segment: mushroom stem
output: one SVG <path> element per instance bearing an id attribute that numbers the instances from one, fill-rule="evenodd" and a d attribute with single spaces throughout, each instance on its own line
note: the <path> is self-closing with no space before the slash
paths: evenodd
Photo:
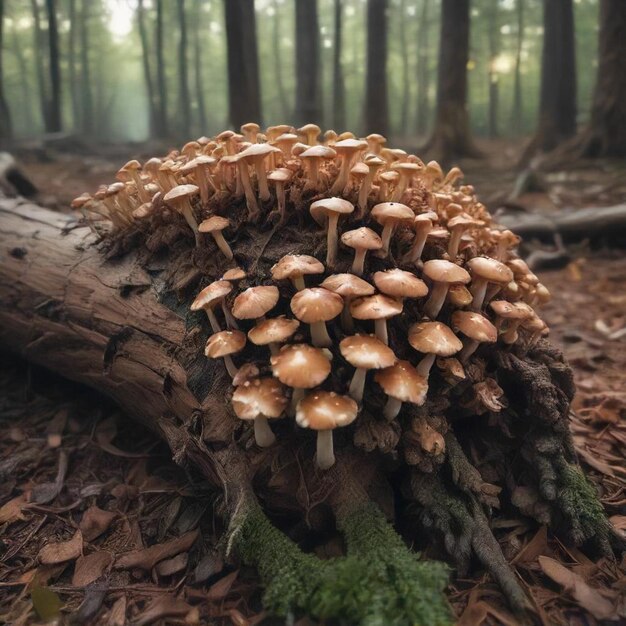
<path id="1" fill-rule="evenodd" d="M 294 276 L 292 280 L 293 280 L 294 287 L 299 291 L 303 290 L 307 287 L 306 286 L 303 276 Z"/>
<path id="2" fill-rule="evenodd" d="M 240 160 L 237 165 L 238 167 L 239 176 L 238 180 L 240 180 L 243 186 L 247 204 L 249 215 L 248 214 L 249 219 L 255 219 L 259 213 L 259 208 L 256 199 L 256 197 L 252 189 L 248 167 L 244 160 Z"/>
<path id="3" fill-rule="evenodd" d="M 264 162 L 262 158 L 256 160 L 255 165 L 259 193 L 259 197 L 262 201 L 266 201 L 270 199 L 271 195 L 269 190 L 266 171 Z"/>
<path id="4" fill-rule="evenodd" d="M 305 393 L 304 389 L 298 388 L 294 388 L 289 409 L 289 414 L 291 417 L 295 416 L 298 403 L 304 398 Z"/>
<path id="5" fill-rule="evenodd" d="M 224 315 L 227 327 L 233 329 L 238 329 L 239 327 L 235 319 L 228 308 L 225 301 L 222 299 L 221 306 Z"/>
<path id="6" fill-rule="evenodd" d="M 190 203 L 186 202 L 182 205 L 182 213 L 187 223 L 194 233 L 197 247 L 200 245 L 200 235 L 198 229 L 198 225 L 193 213 Z"/>
<path id="7" fill-rule="evenodd" d="M 268 345 L 271 355 L 275 355 L 279 353 L 280 349 L 280 345 L 276 342 L 272 342 L 268 344 Z"/>
<path id="8" fill-rule="evenodd" d="M 375 336 L 388 346 L 388 339 L 387 324 L 385 319 L 375 319 Z"/>
<path id="9" fill-rule="evenodd" d="M 448 253 L 453 263 L 457 255 L 459 246 L 463 232 L 462 228 L 457 227 L 452 229 L 451 235 L 448 247 Z"/>
<path id="10" fill-rule="evenodd" d="M 349 394 L 355 401 L 359 403 L 362 401 L 366 379 L 367 370 L 362 368 L 357 368 L 354 374 L 350 383 L 349 390 Z"/>
<path id="11" fill-rule="evenodd" d="M 421 359 L 416 368 L 418 373 L 422 376 L 427 379 L 433 364 L 434 364 L 436 358 L 436 354 L 427 354 Z"/>
<path id="12" fill-rule="evenodd" d="M 388 420 L 393 420 L 397 416 L 400 411 L 402 405 L 402 401 L 396 398 L 390 396 L 388 399 L 383 412 L 384 417 Z"/>
<path id="13" fill-rule="evenodd" d="M 227 355 L 223 357 L 226 368 L 231 378 L 235 377 L 238 371 L 238 369 L 235 365 L 230 355 Z"/>
<path id="14" fill-rule="evenodd" d="M 276 191 L 277 207 L 280 217 L 280 224 L 285 223 L 286 219 L 286 200 L 285 187 L 283 183 L 280 182 L 276 184 Z"/>
<path id="15" fill-rule="evenodd" d="M 424 307 L 424 314 L 434 320 L 439 313 L 445 301 L 448 292 L 449 286 L 447 283 L 440 283 L 436 282 L 430 294 L 430 296 Z"/>
<path id="16" fill-rule="evenodd" d="M 318 467 L 323 470 L 328 469 L 334 465 L 335 459 L 333 445 L 333 430 L 319 430 L 317 434 L 317 451 L 316 458 Z"/>
<path id="17" fill-rule="evenodd" d="M 310 157 L 309 160 L 309 179 L 305 186 L 305 190 L 316 189 L 317 187 L 319 175 L 320 157 Z"/>
<path id="18" fill-rule="evenodd" d="M 508 344 L 512 344 L 516 342 L 518 338 L 518 334 L 517 330 L 522 320 L 515 320 L 510 320 L 510 321 L 505 331 L 501 336 L 504 343 Z"/>
<path id="19" fill-rule="evenodd" d="M 470 287 L 470 291 L 473 296 L 471 307 L 472 310 L 480 311 L 482 307 L 485 299 L 487 287 L 488 282 L 484 279 L 477 276 L 473 281 Z"/>
<path id="20" fill-rule="evenodd" d="M 367 252 L 367 249 L 363 248 L 361 249 L 357 248 L 355 251 L 355 255 L 351 269 L 352 273 L 358 276 L 362 276 L 364 271 L 364 265 Z"/>
<path id="21" fill-rule="evenodd" d="M 414 264 L 421 260 L 421 256 L 429 233 L 429 229 L 420 229 L 416 231 L 416 232 L 411 249 L 408 255 L 408 261 Z"/>
<path id="22" fill-rule="evenodd" d="M 326 325 L 324 321 L 318 321 L 310 324 L 310 328 L 312 341 L 313 345 L 320 348 L 328 348 L 332 346 L 332 341 L 328 333 Z"/>
<path id="23" fill-rule="evenodd" d="M 264 448 L 269 447 L 275 443 L 276 438 L 269 425 L 267 418 L 264 416 L 259 416 L 254 419 L 254 432 L 256 444 L 260 447 Z"/>
<path id="24" fill-rule="evenodd" d="M 389 255 L 389 249 L 391 237 L 394 231 L 394 225 L 390 219 L 384 226 L 383 231 L 381 237 L 383 245 L 380 251 L 380 255 L 384 258 Z"/>
<path id="25" fill-rule="evenodd" d="M 354 216 L 358 219 L 361 219 L 364 215 L 366 211 L 367 207 L 367 203 L 369 195 L 370 190 L 371 190 L 375 172 L 371 168 L 370 170 L 362 183 L 359 191 L 357 205 L 358 203 L 359 210 L 358 215 Z"/>
<path id="26" fill-rule="evenodd" d="M 354 322 L 352 316 L 350 312 L 350 306 L 351 298 L 346 297 L 344 300 L 344 306 L 341 313 L 341 325 L 344 332 L 348 333 L 352 333 L 354 329 Z"/>
<path id="27" fill-rule="evenodd" d="M 212 329 L 214 333 L 219 333 L 222 329 L 212 309 L 206 307 L 205 311 Z"/>
<path id="28" fill-rule="evenodd" d="M 232 250 L 229 245 L 226 241 L 221 231 L 217 231 L 212 233 L 212 235 L 217 245 L 220 250 L 228 260 L 233 260 L 233 254 Z"/>
<path id="29" fill-rule="evenodd" d="M 328 216 L 327 227 L 327 252 L 326 263 L 328 267 L 333 267 L 335 263 L 338 243 L 338 225 L 339 213 L 332 213 Z"/>
<path id="30" fill-rule="evenodd" d="M 466 363 L 474 352 L 476 351 L 480 343 L 480 342 L 476 340 L 469 339 L 464 342 L 464 346 L 457 356 L 462 363 Z"/>

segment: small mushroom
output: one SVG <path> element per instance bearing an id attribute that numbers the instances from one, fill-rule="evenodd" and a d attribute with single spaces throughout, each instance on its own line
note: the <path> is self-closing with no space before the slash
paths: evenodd
<path id="1" fill-rule="evenodd" d="M 312 429 L 317 431 L 317 448 L 316 461 L 319 468 L 323 470 L 329 469 L 335 462 L 333 446 L 333 429 L 348 425 L 354 421 L 358 413 L 358 405 L 352 398 L 327 391 L 316 391 L 306 395 L 297 405 L 296 414 L 296 421 L 299 426 Z"/>
<path id="2" fill-rule="evenodd" d="M 324 265 L 314 257 L 307 255 L 286 255 L 279 260 L 271 269 L 272 278 L 277 281 L 280 280 L 290 279 L 297 290 L 302 290 L 306 288 L 304 277 L 306 275 L 316 275 L 324 273 Z"/>
<path id="3" fill-rule="evenodd" d="M 272 355 L 277 354 L 279 350 L 279 344 L 286 342 L 296 331 L 299 326 L 299 321 L 281 316 L 281 317 L 262 320 L 253 327 L 248 333 L 248 337 L 251 342 L 256 345 L 268 345 Z"/>
<path id="4" fill-rule="evenodd" d="M 258 286 L 248 288 L 237 296 L 233 302 L 232 313 L 237 319 L 262 319 L 269 311 L 275 307 L 279 299 L 279 290 L 274 286 Z"/>
<path id="5" fill-rule="evenodd" d="M 500 335 L 504 343 L 508 344 L 512 344 L 516 342 L 518 338 L 517 330 L 520 324 L 525 320 L 534 316 L 535 314 L 532 308 L 528 305 L 522 302 L 513 303 L 503 300 L 492 301 L 489 306 L 496 315 L 495 327 L 499 333 L 502 328 L 503 322 L 507 323 L 503 333 Z"/>
<path id="6" fill-rule="evenodd" d="M 232 360 L 231 355 L 242 351 L 246 343 L 246 337 L 244 333 L 238 330 L 225 330 L 213 334 L 208 340 L 205 349 L 205 355 L 209 358 L 215 359 L 218 358 L 223 358 L 229 375 L 234 378 L 237 373 L 237 369 Z"/>
<path id="7" fill-rule="evenodd" d="M 353 162 L 359 152 L 367 148 L 367 142 L 350 138 L 336 141 L 333 147 L 339 157 L 341 157 L 341 166 L 339 174 L 331 189 L 331 194 L 341 194 L 348 183 L 349 173 Z"/>
<path id="8" fill-rule="evenodd" d="M 443 173 L 441 167 L 438 162 L 430 160 L 422 171 L 420 177 L 424 186 L 429 191 L 431 192 L 436 182 L 441 182 L 443 179 Z"/>
<path id="9" fill-rule="evenodd" d="M 402 301 L 390 297 L 382 294 L 375 294 L 375 295 L 359 298 L 353 301 L 350 308 L 351 315 L 356 319 L 363 320 L 374 320 L 375 324 L 375 334 L 382 342 L 388 345 L 387 319 L 394 317 L 402 313 L 403 307 Z"/>
<path id="10" fill-rule="evenodd" d="M 343 339 L 340 343 L 340 350 L 342 355 L 356 370 L 350 382 L 349 395 L 359 403 L 362 401 L 367 372 L 369 370 L 386 368 L 391 366 L 398 360 L 393 351 L 385 344 L 373 335 L 356 334 Z"/>
<path id="11" fill-rule="evenodd" d="M 380 250 L 383 246 L 382 240 L 376 232 L 366 227 L 361 227 L 357 229 L 344 232 L 341 237 L 342 244 L 355 250 L 355 254 L 351 269 L 352 273 L 358 276 L 362 276 L 367 252 L 370 250 Z"/>
<path id="12" fill-rule="evenodd" d="M 322 287 L 337 294 L 343 298 L 344 305 L 341 314 L 341 319 L 342 327 L 345 332 L 352 332 L 354 325 L 350 312 L 350 307 L 352 300 L 356 298 L 374 294 L 375 290 L 373 286 L 366 281 L 352 274 L 336 274 L 328 277 L 321 283 Z"/>
<path id="13" fill-rule="evenodd" d="M 298 141 L 298 135 L 291 133 L 283 133 L 271 142 L 273 146 L 277 147 L 282 153 L 283 157 L 283 161 L 289 158 L 293 147 Z M 273 156 L 275 155 L 271 155 L 270 158 Z"/>
<path id="14" fill-rule="evenodd" d="M 471 304 L 473 297 L 470 291 L 462 284 L 454 284 L 449 287 L 447 298 L 450 303 L 456 307 L 463 308 Z"/>
<path id="15" fill-rule="evenodd" d="M 505 229 L 506 230 L 492 231 L 493 238 L 496 243 L 496 249 L 495 258 L 503 263 L 506 259 L 509 250 L 516 247 L 520 242 L 520 237 L 509 230 Z"/>
<path id="16" fill-rule="evenodd" d="M 452 261 L 454 261 L 458 253 L 461 238 L 465 231 L 473 227 L 479 226 L 483 224 L 483 222 L 475 219 L 464 213 L 460 213 L 448 221 L 447 225 L 451 233 L 448 249 L 448 253 Z"/>
<path id="17" fill-rule="evenodd" d="M 458 352 L 462 349 L 463 344 L 448 326 L 440 322 L 436 321 L 434 322 L 422 322 L 414 324 L 409 328 L 408 336 L 408 340 L 411 346 L 417 351 L 425 355 L 421 360 L 417 366 L 418 373 L 427 379 L 436 357 L 449 357 Z"/>
<path id="18" fill-rule="evenodd" d="M 259 447 L 269 447 L 275 443 L 276 438 L 269 425 L 268 419 L 275 419 L 281 417 L 288 404 L 285 387 L 274 378 L 267 377 L 250 380 L 237 387 L 232 398 L 232 405 L 237 417 L 243 420 L 253 420 L 255 441 Z"/>
<path id="19" fill-rule="evenodd" d="M 401 300 L 405 298 L 417 299 L 423 297 L 428 293 L 428 289 L 425 283 L 412 273 L 398 268 L 394 268 L 389 270 L 376 272 L 373 276 L 374 283 L 381 292 L 387 295 Z"/>
<path id="20" fill-rule="evenodd" d="M 213 310 L 218 305 L 222 305 L 226 316 L 226 309 L 224 301 L 227 295 L 232 291 L 233 287 L 231 283 L 224 280 L 219 280 L 210 284 L 199 293 L 189 308 L 193 311 L 204 310 L 208 318 L 213 331 L 216 333 L 222 330 Z"/>
<path id="21" fill-rule="evenodd" d="M 321 131 L 320 127 L 313 123 L 309 123 L 296 130 L 302 136 L 304 136 L 306 144 L 312 146 L 317 143 L 317 139 Z"/>
<path id="22" fill-rule="evenodd" d="M 433 228 L 433 224 L 438 218 L 437 214 L 431 211 L 416 215 L 413 220 L 412 225 L 415 235 L 411 248 L 407 256 L 407 262 L 415 264 L 420 262 L 425 243 L 429 234 Z"/>
<path id="23" fill-rule="evenodd" d="M 261 201 L 266 201 L 270 199 L 271 195 L 269 191 L 265 166 L 264 161 L 267 156 L 272 153 L 280 153 L 279 149 L 266 143 L 264 144 L 253 144 L 237 154 L 237 162 L 239 167 L 239 171 L 248 203 L 248 207 L 252 215 L 255 216 L 259 213 L 259 208 L 251 186 L 249 173 L 247 168 L 249 164 L 254 166 L 257 178 L 259 197 Z"/>
<path id="24" fill-rule="evenodd" d="M 380 202 L 384 202 L 388 201 L 390 196 L 389 189 L 394 186 L 397 182 L 399 178 L 399 174 L 394 171 L 387 171 L 379 174 L 379 183 L 380 181 L 378 198 Z"/>
<path id="25" fill-rule="evenodd" d="M 326 224 L 327 240 L 327 252 L 326 263 L 329 267 L 333 267 L 335 262 L 337 252 L 338 232 L 338 221 L 340 216 L 349 214 L 354 211 L 354 205 L 346 200 L 340 198 L 332 197 L 319 200 L 311 204 L 310 209 L 310 213 L 317 223 L 321 225 Z"/>
<path id="26" fill-rule="evenodd" d="M 392 170 L 398 172 L 399 178 L 391 198 L 392 202 L 398 202 L 401 200 L 405 190 L 411 186 L 413 176 L 421 169 L 419 165 L 415 163 L 405 162 L 400 162 L 392 165 Z"/>
<path id="27" fill-rule="evenodd" d="M 367 175 L 361 185 L 359 192 L 357 204 L 359 208 L 357 219 L 360 219 L 364 216 L 367 209 L 369 195 L 373 185 L 376 174 L 385 163 L 384 160 L 373 154 L 371 154 L 366 157 L 364 162 L 368 169 Z"/>
<path id="28" fill-rule="evenodd" d="M 257 138 L 260 131 L 260 127 L 257 123 L 249 122 L 241 125 L 240 130 L 243 135 L 247 141 L 253 144 L 257 142 Z"/>
<path id="29" fill-rule="evenodd" d="M 163 198 L 164 202 L 172 207 L 181 213 L 194 233 L 196 241 L 196 245 L 200 245 L 199 237 L 198 224 L 193 213 L 191 202 L 191 198 L 199 193 L 199 188 L 195 185 L 185 184 L 173 187 Z"/>
<path id="30" fill-rule="evenodd" d="M 313 189 L 317 191 L 319 182 L 320 167 L 322 160 L 327 160 L 334 159 L 337 154 L 332 148 L 322 145 L 314 145 L 303 151 L 298 157 L 308 164 L 308 179 L 305 186 L 305 190 Z"/>
<path id="31" fill-rule="evenodd" d="M 467 262 L 467 266 L 471 272 L 472 282 L 470 286 L 470 290 L 473 296 L 472 309 L 477 311 L 481 309 L 484 303 L 488 284 L 495 283 L 500 286 L 504 286 L 514 279 L 513 272 L 506 265 L 495 259 L 488 257 L 474 257 Z"/>
<path id="32" fill-rule="evenodd" d="M 370 214 L 377 222 L 383 226 L 382 239 L 383 247 L 380 252 L 381 256 L 386 257 L 389 255 L 389 250 L 391 237 L 395 229 L 400 225 L 410 223 L 414 220 L 415 215 L 412 209 L 403 204 L 395 202 L 384 202 L 374 206 Z"/>
<path id="33" fill-rule="evenodd" d="M 228 260 L 233 260 L 233 254 L 232 250 L 221 232 L 228 227 L 230 223 L 228 219 L 220 216 L 212 216 L 201 223 L 198 228 L 200 233 L 210 233 L 215 241 L 220 250 Z"/>
<path id="34" fill-rule="evenodd" d="M 326 322 L 331 320 L 341 313 L 343 306 L 343 299 L 337 294 L 322 287 L 304 289 L 297 292 L 291 300 L 290 306 L 293 313 L 299 320 L 310 325 L 312 343 L 317 347 L 330 347 L 332 342 L 326 327 Z"/>
<path id="35" fill-rule="evenodd" d="M 415 368 L 407 361 L 400 360 L 390 367 L 377 371 L 374 378 L 389 398 L 382 413 L 387 420 L 393 420 L 400 411 L 403 401 L 420 406 L 425 402 L 428 386 L 427 379 L 419 374 Z"/>
<path id="36" fill-rule="evenodd" d="M 246 271 L 239 267 L 233 267 L 235 268 L 228 269 L 223 275 L 221 279 L 227 281 L 236 283 L 246 278 L 247 276 Z"/>
<path id="37" fill-rule="evenodd" d="M 424 275 L 430 279 L 433 283 L 429 298 L 424 307 L 424 314 L 434 320 L 439 313 L 445 301 L 449 287 L 453 284 L 465 284 L 469 282 L 471 277 L 467 271 L 458 265 L 442 259 L 435 259 L 425 262 L 423 270 Z"/>
<path id="38" fill-rule="evenodd" d="M 283 224 L 287 221 L 286 210 L 286 199 L 285 186 L 293 177 L 293 171 L 286 168 L 278 168 L 270 173 L 268 176 L 268 180 L 274 183 L 276 191 L 277 211 L 280 217 L 278 223 Z"/>
<path id="39" fill-rule="evenodd" d="M 383 135 L 376 133 L 371 133 L 366 138 L 367 142 L 369 151 L 375 155 L 379 155 L 387 140 Z"/>
<path id="40" fill-rule="evenodd" d="M 461 351 L 458 356 L 461 363 L 466 363 L 470 357 L 476 350 L 481 343 L 493 343 L 497 341 L 497 331 L 494 325 L 485 317 L 480 313 L 472 311 L 455 311 L 452 315 L 451 319 L 453 328 L 456 332 L 460 332 L 467 338 Z"/>
<path id="41" fill-rule="evenodd" d="M 140 199 L 143 204 L 151 200 L 150 195 L 146 190 L 140 173 L 142 167 L 139 161 L 133 159 L 127 162 L 118 172 L 118 180 L 125 182 L 130 178 L 134 182 Z"/>

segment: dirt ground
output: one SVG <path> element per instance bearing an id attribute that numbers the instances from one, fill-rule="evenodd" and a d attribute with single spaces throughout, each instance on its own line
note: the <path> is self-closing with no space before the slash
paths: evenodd
<path id="1" fill-rule="evenodd" d="M 260 610 L 260 592 L 252 570 L 222 560 L 219 519 L 214 515 L 215 495 L 205 490 L 197 475 L 187 474 L 171 462 L 167 449 L 154 437 L 94 394 L 4 354 L 0 356 L 0 623 L 27 625 L 53 620 L 85 624 L 219 624 L 248 625 L 271 622 Z M 583 242 L 570 250 L 572 260 L 560 269 L 537 272 L 555 298 L 543 309 L 553 340 L 562 348 L 574 369 L 579 390 L 572 409 L 571 424 L 580 461 L 596 486 L 616 531 L 626 535 L 626 252 Z M 533 623 L 588 625 L 626 618 L 626 560 L 593 559 L 576 548 L 564 544 L 528 518 L 494 517 L 495 533 L 534 605 Z M 612 163 L 550 173 L 547 191 L 527 194 L 515 200 L 522 206 L 551 211 L 563 206 L 605 205 L 622 201 L 624 180 Z M 79 193 L 113 177 L 114 165 L 125 158 L 61 157 L 42 161 L 39 154 L 24 155 L 25 168 L 41 188 L 41 203 L 62 210 Z M 461 626 L 521 623 L 509 613 L 497 588 L 478 567 L 468 579 L 453 577 L 447 593 Z M 512 154 L 498 170 L 481 163 L 467 164 L 468 177 L 493 205 L 510 191 L 516 177 L 506 170 L 516 151 L 503 145 Z M 115 557 L 125 553 L 128 557 L 112 566 Z M 500 160 L 492 149 L 492 164 Z"/>

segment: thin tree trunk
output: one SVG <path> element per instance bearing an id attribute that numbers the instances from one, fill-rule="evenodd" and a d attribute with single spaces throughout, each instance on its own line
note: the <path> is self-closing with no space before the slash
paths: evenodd
<path id="1" fill-rule="evenodd" d="M 4 85 L 3 58 L 4 30 L 5 23 L 4 16 L 5 5 L 4 7 L 4 0 L 0 0 L 0 139 L 9 139 L 13 136 L 13 131 L 10 110 L 5 96 Z"/>
<path id="2" fill-rule="evenodd" d="M 33 30 L 34 42 L 34 60 L 36 72 L 41 114 L 44 128 L 47 129 L 49 125 L 49 113 L 47 104 L 48 98 L 48 91 L 46 77 L 46 71 L 44 51 L 44 38 L 41 23 L 41 15 L 38 0 L 31 0 L 34 26 Z"/>
<path id="3" fill-rule="evenodd" d="M 522 54 L 524 39 L 524 0 L 516 0 L 517 31 L 516 48 L 514 79 L 514 90 L 511 126 L 512 130 L 517 134 L 523 132 L 524 125 L 523 120 L 522 73 L 521 72 L 522 58 Z"/>
<path id="4" fill-rule="evenodd" d="M 492 138 L 499 136 L 498 125 L 499 93 L 499 78 L 496 66 L 496 61 L 500 51 L 499 30 L 499 11 L 498 4 L 499 0 L 492 0 L 489 9 L 488 25 L 489 55 L 488 71 L 489 91 L 488 122 L 488 136 Z"/>
<path id="5" fill-rule="evenodd" d="M 83 0 L 82 6 L 81 27 L 80 31 L 81 39 L 81 81 L 82 125 L 83 133 L 91 136 L 94 132 L 94 111 L 92 90 L 91 65 L 89 53 L 91 46 L 89 25 L 90 21 L 89 7 L 91 6 L 90 0 Z"/>
<path id="6" fill-rule="evenodd" d="M 401 136 L 406 136 L 408 133 L 408 117 L 410 94 L 410 80 L 409 57 L 408 52 L 409 48 L 406 31 L 408 18 L 406 11 L 406 0 L 401 0 L 399 10 L 399 42 L 401 51 L 402 69 L 402 81 L 400 127 L 399 131 Z"/>
<path id="7" fill-rule="evenodd" d="M 317 0 L 295 0 L 296 82 L 295 121 L 301 125 L 308 123 L 322 124 L 322 106 L 320 74 L 320 54 Z"/>
<path id="8" fill-rule="evenodd" d="M 248 122 L 261 122 L 261 101 L 257 46 L 256 23 L 254 0 L 224 0 L 224 7 L 227 43 L 229 98 L 229 115 L 231 123 L 236 127 Z"/>
<path id="9" fill-rule="evenodd" d="M 155 39 L 157 70 L 157 99 L 158 103 L 157 110 L 158 114 L 157 131 L 158 137 L 165 137 L 168 133 L 167 106 L 167 89 L 165 73 L 164 48 L 164 29 L 163 0 L 156 0 L 156 34 Z"/>
<path id="10" fill-rule="evenodd" d="M 272 21 L 272 44 L 274 60 L 275 78 L 280 104 L 281 117 L 284 121 L 288 119 L 290 108 L 288 94 L 284 83 L 281 41 L 282 34 L 280 14 L 281 6 L 277 0 L 273 0 L 273 5 L 274 15 Z"/>
<path id="11" fill-rule="evenodd" d="M 194 56 L 194 77 L 195 83 L 196 99 L 198 110 L 198 116 L 199 134 L 203 135 L 208 133 L 208 126 L 205 101 L 204 92 L 205 87 L 202 72 L 202 62 L 203 56 L 200 39 L 201 23 L 201 10 L 202 4 L 201 0 L 196 0 L 194 10 L 194 25 L 193 34 Z"/>
<path id="12" fill-rule="evenodd" d="M 142 51 L 142 64 L 148 102 L 150 125 L 150 133 L 153 137 L 157 132 L 157 113 L 155 109 L 155 104 L 156 100 L 154 86 L 152 71 L 150 63 L 151 55 L 150 47 L 145 20 L 145 15 L 144 0 L 138 0 L 137 11 L 137 21 Z"/>
<path id="13" fill-rule="evenodd" d="M 46 7 L 48 23 L 49 65 L 51 92 L 48 105 L 49 111 L 49 122 L 47 132 L 58 132 L 62 130 L 62 110 L 61 77 L 60 58 L 59 41 L 55 0 L 46 0 Z"/>
<path id="14" fill-rule="evenodd" d="M 191 118 L 191 97 L 189 87 L 187 59 L 187 32 L 185 8 L 185 0 L 177 0 L 179 28 L 178 72 L 179 86 L 179 108 L 180 128 L 184 137 L 189 138 L 190 134 Z"/>
<path id="15" fill-rule="evenodd" d="M 77 55 L 76 51 L 77 45 L 77 31 L 79 27 L 76 6 L 76 0 L 69 0 L 69 27 L 68 64 L 70 88 L 72 107 L 72 127 L 75 129 L 81 128 L 81 115 L 79 94 L 78 90 L 79 84 L 77 66 Z"/>
<path id="16" fill-rule="evenodd" d="M 367 7 L 367 48 L 365 110 L 364 116 L 365 132 L 375 132 L 385 135 L 389 132 L 388 117 L 387 69 L 387 0 L 368 0 Z"/>
<path id="17" fill-rule="evenodd" d="M 428 93 L 430 76 L 428 67 L 430 55 L 429 42 L 429 0 L 422 0 L 421 14 L 419 22 L 418 35 L 417 84 L 417 104 L 416 127 L 418 135 L 424 135 L 427 131 L 429 115 L 429 102 Z"/>
<path id="18" fill-rule="evenodd" d="M 340 133 L 346 128 L 345 93 L 345 88 L 342 61 L 342 47 L 343 19 L 342 0 L 334 0 L 334 32 L 333 55 L 333 126 Z"/>
<path id="19" fill-rule="evenodd" d="M 12 50 L 16 59 L 20 76 L 20 85 L 22 105 L 20 111 L 23 116 L 25 125 L 29 132 L 34 132 L 35 128 L 35 119 L 33 113 L 32 102 L 29 85 L 29 80 L 30 72 L 24 55 L 24 51 L 18 36 L 15 26 L 11 30 L 11 42 Z"/>

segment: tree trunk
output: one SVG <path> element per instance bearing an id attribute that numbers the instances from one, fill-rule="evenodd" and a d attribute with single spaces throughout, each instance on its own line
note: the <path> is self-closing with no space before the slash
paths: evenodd
<path id="1" fill-rule="evenodd" d="M 46 0 L 46 6 L 48 25 L 49 63 L 51 92 L 48 106 L 49 110 L 48 125 L 46 129 L 49 132 L 60 132 L 62 129 L 62 106 L 60 56 L 59 43 L 56 8 L 56 0 Z"/>
<path id="2" fill-rule="evenodd" d="M 624 68 L 626 57 L 626 3 L 621 0 L 600 0 L 600 18 L 598 66 L 590 123 L 582 138 L 583 156 L 594 157 L 606 156 L 619 157 L 626 157 L 626 72 Z"/>
<path id="3" fill-rule="evenodd" d="M 261 98 L 258 62 L 255 9 L 253 0 L 224 0 L 224 5 L 227 45 L 229 101 L 229 115 L 231 123 L 237 128 L 248 122 L 254 122 L 261 123 Z"/>
<path id="4" fill-rule="evenodd" d="M 91 64 L 89 52 L 93 44 L 90 40 L 90 15 L 89 11 L 92 4 L 89 0 L 83 0 L 82 9 L 80 34 L 81 38 L 81 78 L 82 132 L 86 135 L 93 135 L 95 130 L 94 117 L 94 110 L 92 89 Z"/>
<path id="5" fill-rule="evenodd" d="M 522 54 L 524 39 L 524 0 L 517 0 L 516 5 L 517 29 L 514 80 L 514 88 L 511 127 L 516 134 L 521 134 L 524 128 L 523 119 L 522 77 L 521 71 L 522 59 Z"/>
<path id="6" fill-rule="evenodd" d="M 41 114 L 41 118 L 45 129 L 50 125 L 48 120 L 49 114 L 47 103 L 48 99 L 48 90 L 46 78 L 45 60 L 44 53 L 44 43 L 43 32 L 41 24 L 41 15 L 38 0 L 31 0 L 34 27 L 33 28 L 34 47 L 35 65 Z"/>
<path id="7" fill-rule="evenodd" d="M 11 30 L 11 42 L 12 50 L 17 62 L 20 78 L 20 82 L 21 98 L 22 102 L 20 112 L 23 116 L 23 121 L 26 127 L 30 132 L 34 132 L 36 127 L 35 117 L 33 114 L 33 105 L 29 83 L 29 79 L 30 71 L 24 54 L 24 50 L 18 34 L 17 30 L 14 26 Z"/>
<path id="8" fill-rule="evenodd" d="M 185 7 L 185 0 L 177 0 L 178 17 L 179 27 L 178 71 L 179 87 L 179 108 L 180 130 L 184 138 L 189 139 L 191 126 L 191 97 L 189 87 L 187 59 L 187 31 Z"/>
<path id="9" fill-rule="evenodd" d="M 340 133 L 346 128 L 345 93 L 345 88 L 342 63 L 342 51 L 343 9 L 341 0 L 335 0 L 334 5 L 334 29 L 333 52 L 333 107 L 332 122 L 335 129 Z"/>
<path id="10" fill-rule="evenodd" d="M 203 54 L 202 51 L 200 37 L 201 26 L 202 4 L 201 0 L 196 0 L 194 10 L 193 47 L 194 45 L 194 74 L 196 98 L 198 113 L 198 118 L 199 134 L 204 135 L 208 134 L 208 126 L 205 101 L 204 92 L 205 87 L 203 78 L 202 67 Z"/>
<path id="11" fill-rule="evenodd" d="M 165 137 L 168 133 L 167 104 L 167 89 L 165 73 L 164 46 L 164 29 L 163 0 L 156 0 L 156 31 L 155 38 L 157 73 L 157 111 L 158 115 L 157 126 L 157 133 L 159 137 Z"/>
<path id="12" fill-rule="evenodd" d="M 274 67 L 276 84 L 279 100 L 279 109 L 282 120 L 288 120 L 291 111 L 290 100 L 284 83 L 281 40 L 283 35 L 281 27 L 280 10 L 281 5 L 275 0 L 274 0 L 272 7 L 274 11 L 272 22 L 272 47 L 274 59 Z"/>
<path id="13" fill-rule="evenodd" d="M 416 119 L 416 128 L 418 135 L 423 135 L 427 132 L 429 113 L 429 104 L 428 91 L 430 74 L 429 76 L 428 65 L 430 56 L 429 41 L 429 0 L 422 0 L 422 7 L 418 30 L 417 79 L 417 96 Z"/>
<path id="14" fill-rule="evenodd" d="M 498 0 L 491 0 L 488 17 L 489 60 L 488 69 L 489 93 L 488 120 L 488 133 L 489 137 L 493 138 L 498 136 L 499 83 L 499 77 L 496 65 L 496 61 L 500 51 L 500 33 Z"/>
<path id="15" fill-rule="evenodd" d="M 408 18 L 406 6 L 406 0 L 401 0 L 399 8 L 399 42 L 402 60 L 401 85 L 401 106 L 399 136 L 408 136 L 408 117 L 410 94 L 410 85 L 409 48 L 406 31 Z"/>
<path id="16" fill-rule="evenodd" d="M 445 163 L 460 157 L 479 155 L 471 136 L 467 106 L 467 65 L 469 57 L 470 10 L 470 0 L 442 0 L 441 31 L 439 53 L 437 105 L 435 126 L 432 136 L 424 149 L 432 152 L 434 157 Z"/>
<path id="17" fill-rule="evenodd" d="M 78 37 L 77 33 L 79 25 L 78 20 L 78 15 L 76 9 L 76 4 L 77 0 L 69 0 L 69 23 L 68 64 L 68 68 L 72 108 L 72 126 L 75 130 L 81 128 L 81 115 L 79 91 L 78 92 L 79 85 L 77 65 L 77 41 Z"/>
<path id="18" fill-rule="evenodd" d="M 308 123 L 323 125 L 322 114 L 322 104 L 320 74 L 320 54 L 317 0 L 296 0 L 295 5 L 296 84 L 295 121 L 299 126 Z"/>
<path id="19" fill-rule="evenodd" d="M 576 131 L 577 102 L 573 4 L 572 0 L 562 0 L 558 2 L 544 0 L 544 28 L 539 117 L 534 146 L 543 151 L 550 151 L 566 139 L 573 136 Z"/>
<path id="20" fill-rule="evenodd" d="M 0 0 L 0 139 L 6 140 L 11 138 L 13 133 L 10 111 L 6 98 L 4 90 L 3 53 L 4 37 L 4 28 L 5 24 L 4 17 L 4 0 Z"/>
<path id="21" fill-rule="evenodd" d="M 143 0 L 138 0 L 137 11 L 137 20 L 142 52 L 142 66 L 147 95 L 150 124 L 150 132 L 151 136 L 157 135 L 157 121 L 156 100 L 151 66 L 150 62 L 151 54 L 145 19 L 145 10 Z"/>
<path id="22" fill-rule="evenodd" d="M 365 133 L 375 132 L 386 136 L 389 132 L 388 111 L 387 72 L 387 0 L 368 0 L 367 7 L 367 49 L 366 72 L 366 86 L 364 115 Z"/>

